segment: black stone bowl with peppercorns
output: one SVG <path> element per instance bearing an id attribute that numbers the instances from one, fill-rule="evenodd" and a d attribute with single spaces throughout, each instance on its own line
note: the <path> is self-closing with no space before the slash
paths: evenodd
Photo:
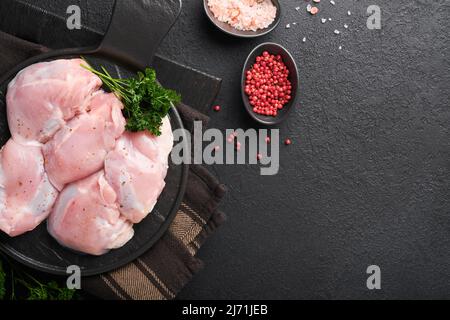
<path id="1" fill-rule="evenodd" d="M 299 79 L 297 66 L 293 57 L 284 47 L 275 43 L 263 43 L 256 47 L 249 55 L 243 67 L 241 82 L 241 88 L 244 105 L 251 117 L 260 123 L 267 125 L 273 125 L 283 122 L 295 105 L 297 100 Z"/>

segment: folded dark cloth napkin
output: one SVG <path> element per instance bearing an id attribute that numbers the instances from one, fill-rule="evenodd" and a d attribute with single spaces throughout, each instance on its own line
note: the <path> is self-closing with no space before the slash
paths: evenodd
<path id="1" fill-rule="evenodd" d="M 131 263 L 114 271 L 97 276 L 82 278 L 82 289 L 95 296 L 105 299 L 173 299 L 192 277 L 202 266 L 202 262 L 195 256 L 198 250 L 211 233 L 224 221 L 225 215 L 216 208 L 225 194 L 225 187 L 202 166 L 190 165 L 187 190 L 176 217 L 168 230 L 158 242 L 148 251 Z M 48 50 L 42 46 L 22 40 L 0 31 L 0 76 L 25 59 Z M 186 128 L 190 129 L 194 120 L 201 120 L 206 125 L 208 121 L 208 117 L 188 106 L 181 104 L 177 108 L 185 124 Z M 209 92 L 212 96 L 211 101 L 218 92 Z M 200 72 L 196 77 L 201 77 Z"/>

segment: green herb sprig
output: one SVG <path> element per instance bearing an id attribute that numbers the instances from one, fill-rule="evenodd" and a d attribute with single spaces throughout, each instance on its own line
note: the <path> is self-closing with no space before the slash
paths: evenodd
<path id="1" fill-rule="evenodd" d="M 29 279 L 28 280 L 20 279 L 16 279 L 17 282 L 21 284 L 27 289 L 28 289 L 29 295 L 26 300 L 55 300 L 59 301 L 72 300 L 75 294 L 75 290 L 69 289 L 65 287 L 60 287 L 56 281 L 51 281 L 47 283 L 42 283 L 36 279 L 29 275 L 27 275 Z"/>
<path id="2" fill-rule="evenodd" d="M 69 289 L 63 285 L 55 281 L 45 282 L 39 280 L 12 263 L 4 256 L 0 252 L 0 300 L 23 300 L 68 300 L 77 299 L 78 297 L 76 290 Z"/>
<path id="3" fill-rule="evenodd" d="M 6 273 L 3 267 L 3 264 L 1 260 L 0 261 L 0 300 L 2 300 L 5 298 L 6 294 Z"/>
<path id="4" fill-rule="evenodd" d="M 148 68 L 143 72 L 138 72 L 135 77 L 125 79 L 113 78 L 103 66 L 99 72 L 87 64 L 82 66 L 98 76 L 106 87 L 124 102 L 123 116 L 127 119 L 126 130 L 134 132 L 147 130 L 158 137 L 161 133 L 162 119 L 167 115 L 172 104 L 178 104 L 181 100 L 181 96 L 174 91 L 163 87 L 157 82 L 155 70 Z"/>

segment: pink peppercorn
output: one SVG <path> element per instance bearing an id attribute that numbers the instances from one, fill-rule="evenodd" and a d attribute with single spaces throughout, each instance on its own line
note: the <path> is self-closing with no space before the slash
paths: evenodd
<path id="1" fill-rule="evenodd" d="M 284 63 L 280 55 L 275 56 L 266 51 L 262 55 L 257 57 L 255 63 L 250 70 L 247 71 L 245 77 L 246 81 L 244 90 L 246 95 L 248 96 L 249 102 L 252 107 L 253 112 L 263 115 L 276 117 L 278 113 L 292 98 L 292 85 L 289 79 L 289 71 L 287 67 Z"/>

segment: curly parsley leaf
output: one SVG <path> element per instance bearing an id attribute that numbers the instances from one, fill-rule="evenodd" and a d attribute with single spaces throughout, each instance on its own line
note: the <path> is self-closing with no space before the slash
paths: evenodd
<path id="1" fill-rule="evenodd" d="M 157 82 L 155 69 L 146 68 L 144 72 L 138 72 L 135 77 L 124 79 L 113 78 L 103 66 L 100 71 L 94 69 L 88 65 L 83 65 L 84 68 L 90 71 L 98 76 L 106 87 L 124 102 L 123 116 L 127 119 L 126 130 L 134 132 L 147 130 L 158 137 L 161 133 L 162 120 L 168 113 L 172 104 L 178 104 L 181 100 L 181 96 L 174 91 L 163 87 Z"/>

